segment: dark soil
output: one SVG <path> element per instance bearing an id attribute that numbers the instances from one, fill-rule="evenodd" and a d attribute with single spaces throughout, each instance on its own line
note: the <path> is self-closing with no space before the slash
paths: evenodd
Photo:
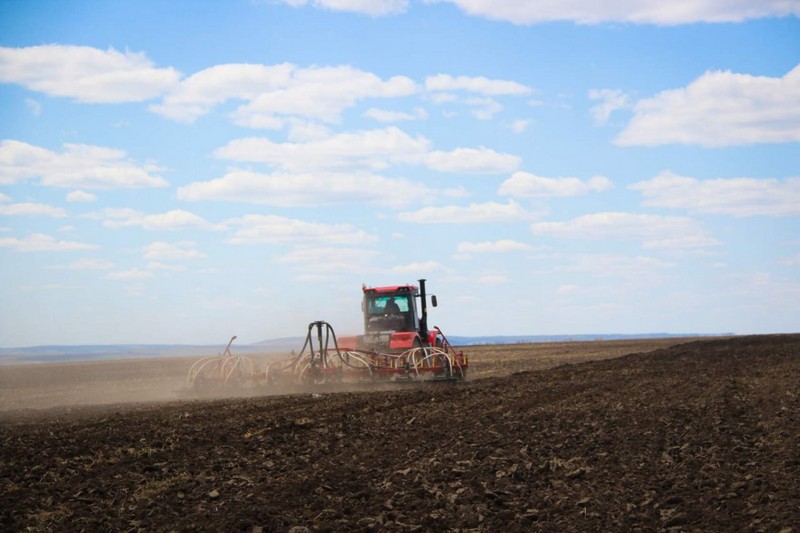
<path id="1" fill-rule="evenodd" d="M 649 353 L 478 380 L 458 385 L 429 386 L 392 391 L 322 394 L 98 408 L 69 412 L 52 411 L 36 420 L 7 418 L 0 423 L 0 531 L 212 530 L 217 531 L 340 531 L 355 530 L 602 531 L 635 530 L 796 532 L 800 519 L 800 335 L 774 335 L 693 342 Z"/>

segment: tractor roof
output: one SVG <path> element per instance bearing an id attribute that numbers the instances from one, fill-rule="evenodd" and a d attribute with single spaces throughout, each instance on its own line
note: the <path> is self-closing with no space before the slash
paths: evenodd
<path id="1" fill-rule="evenodd" d="M 395 293 L 410 292 L 414 294 L 418 293 L 418 287 L 411 285 L 398 285 L 394 286 L 372 287 L 367 287 L 366 285 L 362 285 L 362 291 L 365 293 Z"/>

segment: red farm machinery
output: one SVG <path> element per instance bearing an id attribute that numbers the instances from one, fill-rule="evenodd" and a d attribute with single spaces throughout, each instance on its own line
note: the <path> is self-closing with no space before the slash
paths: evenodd
<path id="1" fill-rule="evenodd" d="M 228 384 L 255 383 L 278 387 L 289 385 L 312 385 L 358 383 L 410 383 L 426 381 L 445 382 L 462 381 L 466 379 L 468 364 L 467 356 L 463 352 L 452 347 L 439 327 L 428 328 L 428 298 L 424 279 L 419 279 L 419 286 L 407 285 L 376 287 L 362 286 L 362 304 L 364 331 L 362 335 L 337 337 L 332 326 L 326 321 L 311 322 L 308 327 L 305 341 L 300 351 L 286 358 L 270 360 L 263 369 L 258 370 L 250 357 L 233 355 L 230 349 L 233 337 L 222 355 L 200 359 L 189 372 L 189 384 L 221 383 Z M 434 294 L 430 298 L 432 307 L 437 307 L 437 298 Z"/>

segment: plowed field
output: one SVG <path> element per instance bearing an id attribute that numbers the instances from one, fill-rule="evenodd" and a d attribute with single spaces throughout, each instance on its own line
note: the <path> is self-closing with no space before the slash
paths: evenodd
<path id="1" fill-rule="evenodd" d="M 674 345 L 676 340 L 617 343 L 572 343 L 471 348 L 471 379 L 467 383 L 366 392 L 325 393 L 149 403 L 119 403 L 176 373 L 186 362 L 128 367 L 126 379 L 106 396 L 109 405 L 91 406 L 93 394 L 109 388 L 114 372 L 65 366 L 37 368 L 0 368 L 0 531 L 184 531 L 533 531 L 795 531 L 800 521 L 800 334 L 701 340 Z M 53 392 L 69 379 L 86 394 L 71 399 Z"/>

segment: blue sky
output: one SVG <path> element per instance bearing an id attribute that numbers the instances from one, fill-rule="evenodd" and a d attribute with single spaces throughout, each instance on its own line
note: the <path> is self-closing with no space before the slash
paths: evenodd
<path id="1" fill-rule="evenodd" d="M 662 1 L 520 2 L 508 0 L 269 0 L 218 2 L 0 1 L 0 346 L 121 343 L 221 343 L 235 333 L 242 343 L 304 334 L 308 321 L 325 319 L 343 335 L 360 329 L 360 286 L 413 283 L 423 276 L 441 303 L 430 318 L 449 335 L 724 332 L 755 333 L 799 331 L 800 297 L 800 1 Z"/>

